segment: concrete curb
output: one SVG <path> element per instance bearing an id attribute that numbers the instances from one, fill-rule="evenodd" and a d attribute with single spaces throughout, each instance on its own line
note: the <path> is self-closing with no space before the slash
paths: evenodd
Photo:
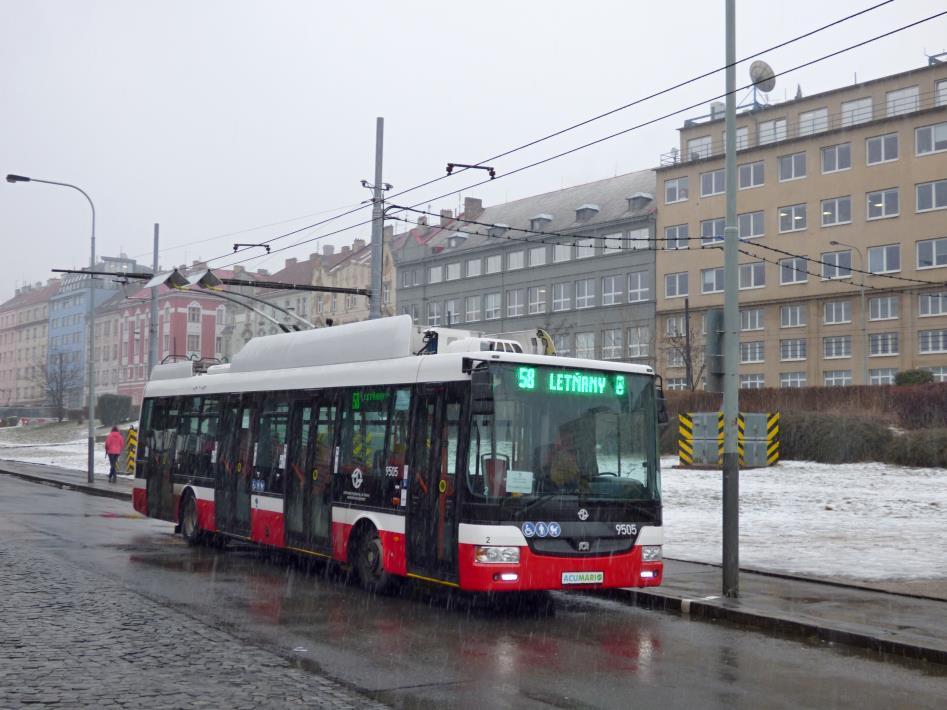
<path id="1" fill-rule="evenodd" d="M 695 620 L 708 621 L 724 621 L 789 637 L 815 639 L 827 643 L 843 644 L 883 654 L 947 665 L 947 649 L 921 645 L 833 626 L 804 620 L 770 611 L 763 611 L 739 606 L 739 602 L 732 602 L 724 599 L 704 598 L 693 599 L 651 589 L 620 589 L 610 591 L 608 595 L 617 600 L 643 608 L 675 612 Z"/>
<path id="2" fill-rule="evenodd" d="M 132 500 L 132 495 L 121 490 L 103 488 L 85 483 L 73 483 L 26 473 L 1 469 L 1 473 L 34 483 L 55 487 L 60 489 L 71 490 L 97 496 L 127 501 Z"/>

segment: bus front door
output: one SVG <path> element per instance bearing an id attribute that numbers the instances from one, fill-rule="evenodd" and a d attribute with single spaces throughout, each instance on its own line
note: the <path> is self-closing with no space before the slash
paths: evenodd
<path id="1" fill-rule="evenodd" d="M 456 465 L 461 404 L 461 391 L 452 385 L 424 385 L 416 391 L 412 412 L 411 440 L 410 444 L 407 527 L 407 567 L 410 574 L 434 578 L 443 581 L 457 581 Z"/>
<path id="2" fill-rule="evenodd" d="M 318 398 L 295 402 L 291 411 L 288 466 L 284 507 L 286 540 L 289 546 L 328 552 L 330 547 L 331 467 L 336 425 L 336 407 L 333 399 Z"/>

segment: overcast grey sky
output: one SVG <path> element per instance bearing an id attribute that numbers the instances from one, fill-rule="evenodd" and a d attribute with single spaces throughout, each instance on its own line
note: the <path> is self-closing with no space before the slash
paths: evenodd
<path id="1" fill-rule="evenodd" d="M 374 117 L 385 116 L 385 179 L 400 190 L 441 175 L 447 161 L 472 163 L 723 64 L 723 0 L 667 3 L 537 0 L 460 2 L 376 2 L 137 0 L 0 0 L 0 97 L 0 171 L 78 184 L 96 201 L 98 254 L 128 253 L 150 264 L 153 223 L 161 223 L 163 266 L 227 255 L 234 242 L 261 242 L 331 215 L 325 211 L 357 204 L 368 196 L 358 180 L 373 178 Z M 0 188 L 0 301 L 11 297 L 17 284 L 50 278 L 49 269 L 80 267 L 89 263 L 89 209 L 79 193 L 47 185 L 1 183 Z M 660 154 L 675 145 L 681 116 L 464 193 L 492 204 L 656 165 Z M 942 18 L 780 79 L 770 99 L 792 98 L 798 83 L 806 95 L 924 65 L 926 55 L 947 50 L 947 18 Z M 738 56 L 744 56 L 873 4 L 879 0 L 800 0 L 784 3 L 737 1 Z M 778 71 L 946 8 L 936 0 L 897 0 L 888 6 L 764 57 Z M 723 92 L 721 74 L 496 162 L 497 174 Z M 245 263 L 248 268 L 279 268 L 284 259 L 370 235 L 367 226 Z M 431 198 L 478 181 L 470 172 L 396 199 L 399 203 L 431 203 L 434 209 L 457 206 L 459 197 Z M 367 211 L 273 243 L 273 250 L 365 219 Z"/>

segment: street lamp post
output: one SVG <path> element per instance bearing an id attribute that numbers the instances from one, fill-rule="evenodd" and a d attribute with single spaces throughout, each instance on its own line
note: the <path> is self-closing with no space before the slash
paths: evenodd
<path id="1" fill-rule="evenodd" d="M 88 401 L 88 443 L 87 466 L 87 482 L 93 483 L 95 444 L 94 435 L 95 398 L 94 342 L 95 338 L 94 323 L 94 277 L 90 273 L 89 278 L 88 313 Z M 81 193 L 87 200 L 91 209 L 92 217 L 90 271 L 95 271 L 95 209 L 93 201 L 85 191 L 73 184 L 34 178 L 11 174 L 7 174 L 6 179 L 8 183 L 27 182 L 33 182 L 71 188 Z"/>
<path id="2" fill-rule="evenodd" d="M 862 385 L 869 385 L 868 370 L 868 360 L 869 346 L 867 332 L 867 315 L 865 305 L 865 289 L 866 263 L 861 249 L 857 246 L 836 240 L 833 240 L 828 243 L 833 246 L 844 246 L 852 249 L 859 255 L 860 269 L 860 297 L 861 345 L 863 350 L 862 357 Z"/>

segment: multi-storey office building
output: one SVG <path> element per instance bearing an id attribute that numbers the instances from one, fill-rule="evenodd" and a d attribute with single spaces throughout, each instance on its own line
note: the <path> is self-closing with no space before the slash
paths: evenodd
<path id="1" fill-rule="evenodd" d="M 654 252 L 653 248 L 655 172 L 650 169 L 485 208 L 479 200 L 468 198 L 461 216 L 442 213 L 441 224 L 428 235 L 403 239 L 396 253 L 398 311 L 411 315 L 418 324 L 459 326 L 489 333 L 545 328 L 553 337 L 558 354 L 650 363 L 652 349 Z"/>
<path id="2" fill-rule="evenodd" d="M 741 245 L 739 282 L 741 314 L 740 376 L 743 387 L 891 383 L 897 371 L 919 367 L 931 369 L 940 381 L 947 378 L 947 63 L 928 67 L 741 113 L 737 117 L 737 206 Z M 719 116 L 686 122 L 680 130 L 680 149 L 658 169 L 658 235 L 666 241 L 657 255 L 657 317 L 659 366 L 671 387 L 685 387 L 684 362 L 679 346 L 687 300 L 699 351 L 702 313 L 723 303 L 723 236 L 725 211 L 723 119 Z M 691 352 L 698 372 L 700 352 Z"/>
<path id="3" fill-rule="evenodd" d="M 57 293 L 60 286 L 60 279 L 50 279 L 45 283 L 27 284 L 17 289 L 14 297 L 0 306 L 0 405 L 42 406 L 46 401 L 45 372 L 47 351 L 49 299 Z"/>

